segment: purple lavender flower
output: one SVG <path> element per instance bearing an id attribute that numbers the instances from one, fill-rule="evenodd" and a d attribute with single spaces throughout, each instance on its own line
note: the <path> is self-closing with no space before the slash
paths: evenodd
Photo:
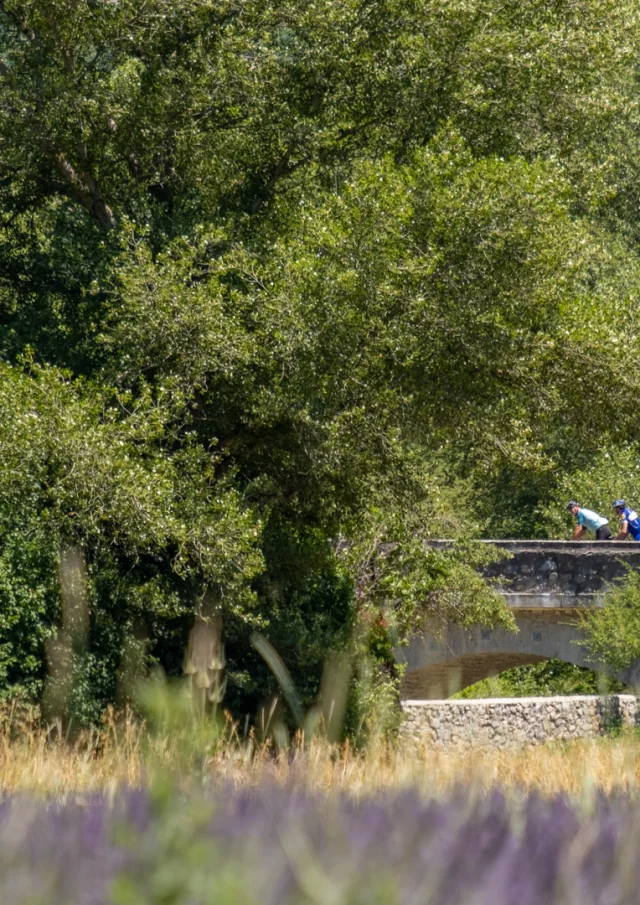
<path id="1" fill-rule="evenodd" d="M 46 802 L 25 796 L 6 797 L 0 804 L 0 904 L 7 905 L 245 905 L 451 905 L 640 905 L 640 804 L 630 799 L 599 797 L 588 811 L 561 797 L 550 801 L 534 796 L 508 799 L 498 793 L 475 798 L 461 790 L 442 800 L 423 800 L 416 792 L 387 793 L 359 801 L 346 796 L 325 798 L 270 784 L 249 791 L 222 787 L 206 796 L 125 790 L 112 801 L 99 796 L 63 803 Z"/>

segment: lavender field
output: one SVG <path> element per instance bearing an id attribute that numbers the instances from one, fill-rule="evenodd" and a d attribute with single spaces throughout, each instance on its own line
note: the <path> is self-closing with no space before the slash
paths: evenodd
<path id="1" fill-rule="evenodd" d="M 180 794 L 168 787 L 153 792 L 134 790 L 53 804 L 20 795 L 5 798 L 0 809 L 0 902 L 7 905 L 233 905 L 258 902 L 267 905 L 485 905 L 632 905 L 640 900 L 638 845 L 640 826 L 640 804 L 628 797 L 598 797 L 579 805 L 562 796 L 547 800 L 535 794 L 509 798 L 498 792 L 474 797 L 461 790 L 440 799 L 424 799 L 411 789 L 357 800 L 346 795 L 318 796 L 267 784 L 248 790 L 221 787 L 216 792 Z"/>

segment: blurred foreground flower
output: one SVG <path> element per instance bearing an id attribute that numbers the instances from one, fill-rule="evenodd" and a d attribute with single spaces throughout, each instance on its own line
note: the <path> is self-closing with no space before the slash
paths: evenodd
<path id="1" fill-rule="evenodd" d="M 191 632 L 184 665 L 184 674 L 190 678 L 193 691 L 201 697 L 201 705 L 204 711 L 206 700 L 216 705 L 222 702 L 226 687 L 226 678 L 223 679 L 223 672 L 226 662 L 222 640 L 222 621 L 218 611 L 207 617 L 198 617 Z"/>
<path id="2" fill-rule="evenodd" d="M 477 798 L 461 792 L 442 800 L 423 800 L 411 790 L 357 801 L 348 797 L 329 798 L 296 793 L 291 789 L 267 785 L 241 791 L 226 786 L 209 797 L 174 794 L 170 790 L 121 792 L 110 801 L 100 796 L 59 805 L 18 797 L 5 799 L 0 810 L 0 902 L 10 905 L 238 905 L 371 905 L 633 905 L 640 902 L 640 805 L 628 799 L 599 797 L 588 806 L 571 805 L 564 797 L 547 801 L 536 795 L 512 801 L 497 793 Z"/>

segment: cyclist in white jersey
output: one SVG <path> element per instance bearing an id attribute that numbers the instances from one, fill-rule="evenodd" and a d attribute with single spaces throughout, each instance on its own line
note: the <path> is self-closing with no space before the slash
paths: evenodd
<path id="1" fill-rule="evenodd" d="M 577 501 L 570 501 L 567 505 L 567 509 L 576 517 L 577 523 L 573 534 L 570 540 L 584 540 L 589 531 L 595 532 L 595 540 L 610 540 L 613 536 L 608 526 L 608 519 L 604 518 L 593 511 L 580 506 Z"/>

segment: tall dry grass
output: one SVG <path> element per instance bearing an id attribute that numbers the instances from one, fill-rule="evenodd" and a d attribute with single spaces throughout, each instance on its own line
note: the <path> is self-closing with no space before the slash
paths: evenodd
<path id="1" fill-rule="evenodd" d="M 412 750 L 388 744 L 378 744 L 361 753 L 348 745 L 336 746 L 317 738 L 306 746 L 296 741 L 278 756 L 268 744 L 257 744 L 253 738 L 241 739 L 232 728 L 221 734 L 201 726 L 196 733 L 151 731 L 130 716 L 120 720 L 110 713 L 102 727 L 69 741 L 54 727 L 43 727 L 34 715 L 10 713 L 0 715 L 0 788 L 3 792 L 22 791 L 65 797 L 96 791 L 109 793 L 124 785 L 140 787 L 159 773 L 171 773 L 188 781 L 229 782 L 242 787 L 269 781 L 326 793 L 342 791 L 358 796 L 389 789 L 411 788 L 425 795 L 440 794 L 462 783 L 483 792 L 499 786 L 505 790 L 536 790 L 547 796 L 564 792 L 576 797 L 595 789 L 636 793 L 640 788 L 640 740 L 634 735 L 507 750 L 486 749 L 437 751 L 431 748 Z"/>

